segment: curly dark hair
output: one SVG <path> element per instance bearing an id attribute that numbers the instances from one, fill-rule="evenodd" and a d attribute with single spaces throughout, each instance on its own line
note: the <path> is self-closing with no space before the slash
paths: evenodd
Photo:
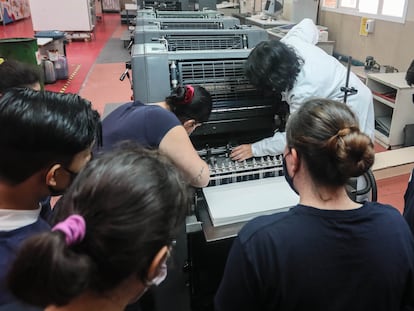
<path id="1" fill-rule="evenodd" d="M 259 89 L 269 89 L 278 93 L 292 89 L 304 61 L 297 55 L 293 49 L 282 42 L 275 40 L 271 40 L 269 41 L 264 41 L 258 44 L 249 55 L 245 67 L 245 72 L 247 77 L 253 85 Z"/>

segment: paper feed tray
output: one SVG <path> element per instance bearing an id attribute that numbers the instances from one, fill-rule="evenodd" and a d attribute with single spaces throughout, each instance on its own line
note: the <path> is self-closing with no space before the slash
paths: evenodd
<path id="1" fill-rule="evenodd" d="M 299 197 L 289 186 L 283 177 L 274 177 L 221 185 L 202 189 L 208 208 L 208 210 L 213 226 L 220 226 L 234 223 L 247 221 L 259 215 L 270 214 L 286 210 L 299 203 Z"/>

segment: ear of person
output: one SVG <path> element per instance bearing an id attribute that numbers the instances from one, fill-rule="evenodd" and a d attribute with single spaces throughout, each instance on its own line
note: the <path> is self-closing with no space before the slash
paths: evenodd
<path id="1" fill-rule="evenodd" d="M 159 271 L 162 265 L 166 260 L 168 256 L 169 251 L 169 247 L 166 245 L 160 249 L 154 257 L 148 270 L 147 276 L 147 280 L 152 280 L 159 275 Z"/>
<path id="2" fill-rule="evenodd" d="M 295 148 L 291 148 L 290 152 L 291 154 L 291 163 L 292 175 L 293 175 L 298 171 L 300 162 L 299 156 L 296 149 Z"/>
<path id="3" fill-rule="evenodd" d="M 47 171 L 46 176 L 46 185 L 54 187 L 57 185 L 57 178 L 58 170 L 60 169 L 61 165 L 59 164 L 55 164 Z"/>
<path id="4" fill-rule="evenodd" d="M 184 127 L 188 134 L 191 134 L 195 129 L 197 123 L 195 123 L 197 122 L 193 119 L 189 120 L 186 120 L 183 124 Z"/>
<path id="5" fill-rule="evenodd" d="M 287 148 L 286 148 L 283 156 L 285 160 L 284 160 L 286 164 L 285 164 L 287 172 L 290 174 L 288 175 L 294 175 L 295 171 L 296 173 L 297 165 L 297 151 L 293 148 L 289 148 L 291 147 Z"/>
<path id="6" fill-rule="evenodd" d="M 183 124 L 184 127 L 186 128 L 190 128 L 194 127 L 196 123 L 194 119 L 189 119 L 191 120 L 186 120 Z"/>

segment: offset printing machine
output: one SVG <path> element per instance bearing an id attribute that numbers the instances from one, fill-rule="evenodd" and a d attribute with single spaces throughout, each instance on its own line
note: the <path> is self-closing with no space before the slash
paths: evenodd
<path id="1" fill-rule="evenodd" d="M 185 10 L 181 11 L 171 10 L 160 10 L 150 6 L 151 7 L 145 7 L 137 10 L 137 17 L 154 18 L 182 18 L 186 17 L 191 18 L 215 18 L 224 16 L 223 12 L 216 11 L 218 10 L 204 9 L 199 11 Z"/>
<path id="2" fill-rule="evenodd" d="M 141 8 L 147 8 L 149 7 L 159 11 L 185 11 L 189 10 L 191 11 L 197 9 L 202 10 L 206 8 L 214 10 L 217 9 L 216 0 L 195 0 L 197 1 L 191 0 L 138 0 L 137 5 Z"/>
<path id="3" fill-rule="evenodd" d="M 282 119 L 286 111 L 282 102 L 275 100 L 275 96 L 267 96 L 250 84 L 244 74 L 244 65 L 251 49 L 195 51 L 169 51 L 163 43 L 134 44 L 132 51 L 132 68 L 134 97 L 144 102 L 155 102 L 163 100 L 173 87 L 177 85 L 195 84 L 203 86 L 211 93 L 213 100 L 213 109 L 209 121 L 196 129 L 190 138 L 202 158 L 210 165 L 211 179 L 208 187 L 196 190 L 193 209 L 187 218 L 186 225 L 187 249 L 185 269 L 190 293 L 192 310 L 212 310 L 213 297 L 222 275 L 224 266 L 231 243 L 244 223 L 255 216 L 285 210 L 298 202 L 298 198 L 289 187 L 282 176 L 282 165 L 280 156 L 254 158 L 240 163 L 232 161 L 229 157 L 232 148 L 240 144 L 253 142 L 265 137 L 272 136 L 274 131 L 278 126 L 274 121 L 279 114 Z"/>
<path id="4" fill-rule="evenodd" d="M 189 50 L 204 50 L 227 49 L 245 49 L 252 48 L 260 42 L 268 39 L 268 33 L 263 29 L 258 27 L 246 25 L 237 25 L 228 29 L 177 29 L 173 30 L 167 29 L 162 29 L 157 25 L 146 25 L 142 26 L 136 26 L 134 34 L 134 44 L 140 44 L 156 42 L 164 43 L 169 51 Z"/>
<path id="5" fill-rule="evenodd" d="M 179 0 L 181 1 L 173 0 L 139 0 L 138 2 L 137 0 L 137 5 L 141 8 L 152 8 L 155 10 L 162 10 L 175 11 L 188 10 L 189 8 L 188 1 L 186 0 Z"/>
<path id="6" fill-rule="evenodd" d="M 149 25 L 159 25 L 160 29 L 227 29 L 240 24 L 240 21 L 236 18 L 227 16 L 223 16 L 223 14 L 217 11 L 212 10 L 196 11 L 155 11 L 152 9 L 137 10 L 136 26 Z"/>
<path id="7" fill-rule="evenodd" d="M 173 11 L 166 11 L 168 10 L 160 11 L 156 11 L 156 17 L 159 18 L 215 18 L 222 17 L 225 15 L 221 12 L 216 10 L 206 9 L 202 9 L 204 10 L 194 11 L 179 11 L 181 12 Z"/>

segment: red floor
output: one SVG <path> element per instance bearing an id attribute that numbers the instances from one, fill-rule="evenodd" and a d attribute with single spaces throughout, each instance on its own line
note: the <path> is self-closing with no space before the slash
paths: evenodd
<path id="1" fill-rule="evenodd" d="M 87 76 L 100 52 L 110 37 L 116 32 L 120 32 L 119 28 L 126 28 L 120 24 L 120 14 L 105 14 L 104 18 L 99 21 L 92 34 L 90 41 L 73 41 L 66 45 L 66 50 L 69 67 L 69 80 L 58 80 L 55 84 L 46 84 L 45 89 L 58 92 L 79 93 Z M 0 38 L 7 38 L 14 37 L 18 38 L 25 37 L 33 37 L 34 33 L 30 17 L 4 26 L 0 26 Z"/>
<path id="2" fill-rule="evenodd" d="M 95 30 L 93 39 L 89 42 L 71 42 L 66 46 L 68 62 L 70 67 L 70 78 L 66 81 L 61 81 L 46 86 L 46 90 L 77 93 L 91 101 L 95 108 L 102 114 L 106 103 L 120 103 L 130 100 L 131 92 L 129 83 L 125 81 L 120 83 L 119 78 L 120 73 L 125 69 L 125 64 L 121 63 L 101 64 L 95 64 L 95 60 L 109 38 L 114 37 L 120 37 L 126 26 L 120 24 L 120 14 L 105 14 L 102 20 L 98 22 Z M 393 205 L 402 212 L 404 204 L 403 197 L 406 188 L 409 174 L 380 180 L 377 181 L 378 187 L 378 201 Z M 0 25 L 0 38 L 19 37 L 33 37 L 33 30 L 30 18 L 6 25 Z M 384 152 L 384 149 L 376 145 L 376 152 Z"/>

